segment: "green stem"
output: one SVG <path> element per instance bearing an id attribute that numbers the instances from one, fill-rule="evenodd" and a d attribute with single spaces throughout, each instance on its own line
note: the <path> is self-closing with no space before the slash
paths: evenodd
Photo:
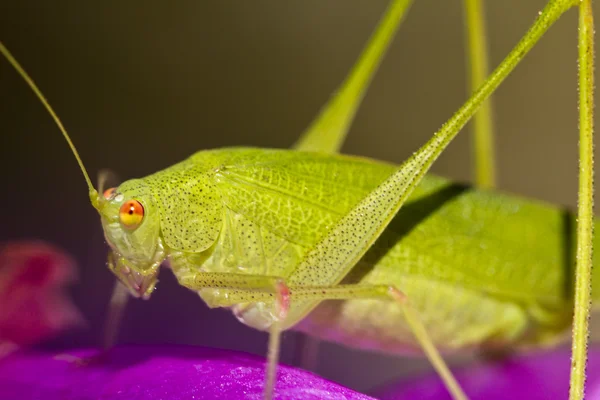
<path id="1" fill-rule="evenodd" d="M 485 12 L 481 0 L 464 0 L 464 8 L 466 24 L 466 37 L 468 52 L 468 61 L 470 72 L 469 92 L 473 92 L 483 83 L 489 72 L 486 28 L 485 21 Z M 474 116 L 474 133 L 473 137 L 475 181 L 478 186 L 484 188 L 493 188 L 496 184 L 496 175 L 494 147 L 494 136 L 491 97 L 483 102 L 480 109 Z"/>
<path id="2" fill-rule="evenodd" d="M 413 0 L 394 0 L 389 6 L 367 46 L 340 89 L 326 105 L 318 116 L 293 147 L 300 150 L 319 151 L 333 153 L 338 152 L 342 145 L 358 108 L 373 77 L 385 55 L 393 37 L 411 4 Z"/>
<path id="3" fill-rule="evenodd" d="M 577 258 L 575 284 L 574 312 L 570 388 L 570 400 L 584 399 L 588 333 L 591 292 L 591 277 L 593 246 L 593 157 L 593 129 L 594 93 L 594 26 L 591 0 L 581 0 L 579 14 L 578 60 L 579 68 L 579 152 L 579 184 L 578 207 L 577 246 Z"/>

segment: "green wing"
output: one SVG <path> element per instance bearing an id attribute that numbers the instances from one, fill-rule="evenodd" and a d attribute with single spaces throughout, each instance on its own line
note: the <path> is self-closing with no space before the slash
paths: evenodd
<path id="1" fill-rule="evenodd" d="M 430 191 L 423 191 L 419 197 L 413 197 L 397 215 L 384 234 L 362 260 L 369 264 L 377 263 L 380 274 L 400 283 L 405 275 L 427 280 L 433 280 L 490 294 L 524 304 L 538 304 L 553 308 L 565 307 L 565 299 L 568 294 L 568 271 L 571 260 L 569 249 L 573 234 L 570 230 L 572 215 L 550 205 L 500 193 L 459 187 L 447 181 L 436 179 L 438 183 L 431 185 Z"/>
<path id="2" fill-rule="evenodd" d="M 311 248 L 321 236 L 367 193 L 388 176 L 393 170 L 393 166 L 353 157 L 281 150 L 248 149 L 234 152 L 216 175 L 217 187 L 225 206 L 274 233 L 294 243 Z"/>
<path id="3" fill-rule="evenodd" d="M 405 275 L 431 280 L 438 280 L 527 303 L 543 303 L 551 307 L 563 305 L 568 288 L 569 247 L 572 242 L 572 215 L 552 205 L 491 191 L 483 191 L 458 186 L 445 179 L 428 175 L 417 188 L 386 230 L 351 275 L 359 277 L 375 271 L 399 283 Z M 239 152 L 216 174 L 217 186 L 225 206 L 281 237 L 309 249 L 365 195 L 390 175 L 395 166 L 370 160 L 337 155 L 329 155 L 278 150 L 251 149 Z M 336 277 L 337 282 L 345 277 Z"/>

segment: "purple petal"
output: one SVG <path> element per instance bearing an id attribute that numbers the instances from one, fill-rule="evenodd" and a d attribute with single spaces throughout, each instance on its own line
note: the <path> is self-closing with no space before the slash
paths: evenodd
<path id="1" fill-rule="evenodd" d="M 471 400 L 484 399 L 488 400 L 511 399 L 511 400 L 562 399 L 568 399 L 570 362 L 570 349 L 561 349 L 556 351 L 526 356 L 517 356 L 501 361 L 490 362 L 460 369 L 453 371 L 457 379 Z M 429 375 L 422 378 L 395 383 L 372 394 L 383 400 L 404 400 L 408 399 L 435 400 L 451 399 L 437 375 Z M 590 349 L 587 371 L 586 399 L 600 399 L 600 349 Z"/>
<path id="2" fill-rule="evenodd" d="M 261 399 L 265 372 L 265 358 L 238 352 L 196 347 L 170 346 L 121 346 L 111 349 L 109 359 L 98 363 L 84 366 L 66 360 L 57 353 L 26 352 L 14 354 L 0 361 L 0 398 L 6 400 L 42 399 L 46 400 L 95 399 L 111 400 L 122 399 L 132 400 L 185 399 Z M 311 373 L 281 364 L 278 369 L 278 377 L 275 399 L 368 399 L 372 398 L 323 379 Z M 67 352 L 73 357 L 85 357 L 98 354 L 98 350 L 78 350 Z"/>

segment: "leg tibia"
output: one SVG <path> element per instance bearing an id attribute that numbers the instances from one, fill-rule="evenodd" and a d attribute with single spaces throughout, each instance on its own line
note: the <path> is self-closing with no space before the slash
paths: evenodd
<path id="1" fill-rule="evenodd" d="M 309 287 L 299 286 L 288 287 L 281 278 L 253 275 L 214 273 L 199 273 L 192 276 L 181 278 L 179 282 L 192 289 L 230 289 L 218 301 L 221 306 L 229 306 L 240 303 L 265 302 L 274 302 L 280 320 L 274 322 L 271 331 L 271 341 L 278 340 L 280 322 L 285 319 L 290 303 L 303 300 L 325 300 L 368 299 L 389 299 L 396 302 L 402 310 L 409 327 L 422 347 L 426 355 L 444 381 L 448 389 L 456 399 L 465 399 L 466 397 L 455 380 L 427 333 L 418 316 L 410 306 L 407 297 L 394 286 L 384 285 L 357 285 L 313 286 Z M 274 377 L 269 373 L 268 384 L 272 385 Z M 274 350 L 270 344 L 270 355 L 274 354 Z"/>
<path id="2" fill-rule="evenodd" d="M 298 300 L 338 300 L 364 298 L 365 299 L 388 299 L 396 301 L 402 310 L 408 325 L 425 353 L 427 357 L 434 367 L 455 399 L 466 399 L 466 396 L 455 379 L 441 356 L 433 344 L 425 328 L 418 317 L 417 313 L 410 307 L 409 300 L 403 293 L 393 286 L 381 285 L 339 285 L 332 287 L 290 287 L 289 291 L 291 303 Z"/>
<path id="3" fill-rule="evenodd" d="M 107 350 L 113 347 L 122 321 L 122 317 L 129 298 L 129 294 L 125 286 L 116 279 L 109 304 L 108 312 L 105 321 L 103 343 L 104 350 Z"/>

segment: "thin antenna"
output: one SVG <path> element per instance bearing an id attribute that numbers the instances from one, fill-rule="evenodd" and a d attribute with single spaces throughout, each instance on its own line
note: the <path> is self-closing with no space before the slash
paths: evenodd
<path id="1" fill-rule="evenodd" d="M 0 51 L 17 71 L 19 75 L 23 78 L 40 100 L 53 119 L 65 138 L 73 153 L 83 174 L 89 189 L 90 199 L 93 205 L 97 208 L 99 197 L 95 188 L 94 188 L 82 161 L 64 126 L 38 87 L 24 69 L 12 55 L 2 42 L 0 42 Z"/>

